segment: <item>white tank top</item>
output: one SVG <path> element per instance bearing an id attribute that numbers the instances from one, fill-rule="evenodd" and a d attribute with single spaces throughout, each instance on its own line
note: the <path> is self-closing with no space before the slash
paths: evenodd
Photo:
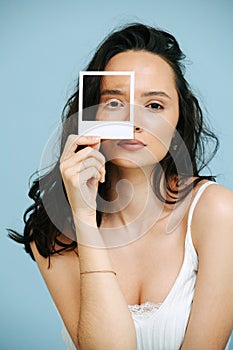
<path id="1" fill-rule="evenodd" d="M 137 350 L 178 350 L 182 344 L 191 310 L 198 267 L 198 259 L 197 254 L 193 245 L 191 233 L 191 223 L 194 210 L 197 203 L 201 195 L 206 188 L 215 182 L 208 181 L 199 188 L 190 207 L 188 217 L 187 231 L 185 241 L 185 249 L 183 262 L 181 268 L 174 284 L 164 301 L 160 304 L 155 304 L 148 302 L 138 305 L 129 305 L 128 307 L 131 313 L 135 326 L 137 338 Z M 65 327 L 63 325 L 62 332 L 63 338 L 67 346 L 67 350 L 77 350 Z M 230 350 L 229 345 L 230 339 L 225 350 Z"/>

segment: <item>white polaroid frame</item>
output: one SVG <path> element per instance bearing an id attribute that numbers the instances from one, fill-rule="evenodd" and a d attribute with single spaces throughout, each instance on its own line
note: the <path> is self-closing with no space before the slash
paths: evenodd
<path id="1" fill-rule="evenodd" d="M 133 139 L 134 137 L 134 80 L 134 71 L 80 71 L 79 78 L 79 102 L 78 125 L 78 131 L 79 135 L 94 136 L 99 136 L 103 139 Z M 129 121 L 91 121 L 86 121 L 82 119 L 83 113 L 83 78 L 85 75 L 92 76 L 130 76 L 130 115 Z"/>

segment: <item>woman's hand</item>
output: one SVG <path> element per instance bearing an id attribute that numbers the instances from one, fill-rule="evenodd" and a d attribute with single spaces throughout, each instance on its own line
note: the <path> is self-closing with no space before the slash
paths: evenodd
<path id="1" fill-rule="evenodd" d="M 78 218 L 82 217 L 82 221 L 89 221 L 91 218 L 96 219 L 96 199 L 98 187 L 98 182 L 104 182 L 105 176 L 105 157 L 99 152 L 100 142 L 100 137 L 87 136 L 69 135 L 69 136 L 65 145 L 64 150 L 60 159 L 60 169 L 70 205 L 74 216 Z M 78 146 L 87 146 L 79 151 Z"/>

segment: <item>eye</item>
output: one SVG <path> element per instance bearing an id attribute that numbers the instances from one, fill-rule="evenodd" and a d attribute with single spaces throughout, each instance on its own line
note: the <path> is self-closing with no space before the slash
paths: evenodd
<path id="1" fill-rule="evenodd" d="M 161 110 L 165 108 L 160 104 L 155 102 L 153 102 L 145 106 L 148 108 L 154 110 Z"/>
<path id="2" fill-rule="evenodd" d="M 124 107 L 123 103 L 117 100 L 111 100 L 107 102 L 106 101 L 106 106 L 110 109 L 119 109 L 123 107 Z"/>

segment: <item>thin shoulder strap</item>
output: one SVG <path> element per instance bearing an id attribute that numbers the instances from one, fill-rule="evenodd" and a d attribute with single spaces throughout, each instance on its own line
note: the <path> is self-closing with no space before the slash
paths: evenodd
<path id="1" fill-rule="evenodd" d="M 202 194 L 208 186 L 212 184 L 216 184 L 216 183 L 212 181 L 209 181 L 200 186 L 200 187 L 195 195 L 195 196 L 189 210 L 188 217 L 187 230 L 185 242 L 185 249 L 189 251 L 189 254 L 188 254 L 192 260 L 193 265 L 196 270 L 198 265 L 198 260 L 197 253 L 194 246 L 192 238 L 191 228 L 191 224 L 194 210 L 198 201 L 200 198 Z"/>
<path id="2" fill-rule="evenodd" d="M 202 194 L 209 185 L 216 184 L 216 182 L 210 181 L 209 181 L 205 183 L 200 187 L 195 195 L 195 196 L 189 210 L 188 219 L 188 231 L 192 231 L 190 230 L 193 214 L 194 210 L 198 201 L 200 198 Z"/>

